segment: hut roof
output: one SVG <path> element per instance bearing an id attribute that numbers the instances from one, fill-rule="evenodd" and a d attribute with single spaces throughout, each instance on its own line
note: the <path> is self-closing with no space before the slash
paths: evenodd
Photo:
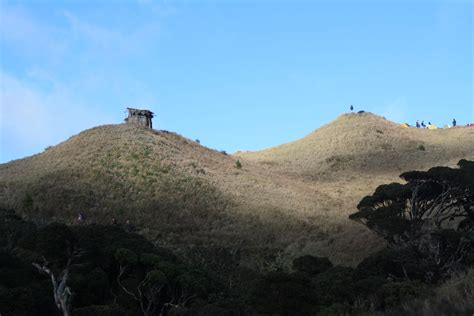
<path id="1" fill-rule="evenodd" d="M 126 109 L 130 112 L 128 113 L 135 113 L 137 115 L 141 115 L 153 118 L 154 114 L 154 113 L 148 110 L 138 109 L 132 108 L 128 108 Z"/>

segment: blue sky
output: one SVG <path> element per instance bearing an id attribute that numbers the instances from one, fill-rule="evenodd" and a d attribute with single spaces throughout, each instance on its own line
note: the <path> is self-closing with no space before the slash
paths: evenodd
<path id="1" fill-rule="evenodd" d="M 417 118 L 444 126 L 455 117 L 460 124 L 474 122 L 473 5 L 472 0 L 390 0 L 238 1 L 152 1 L 0 1 L 0 138 L 1 144 L 0 163 L 41 152 L 45 147 L 56 144 L 85 129 L 99 125 L 123 122 L 126 106 L 150 109 L 156 113 L 154 127 L 176 132 L 212 148 L 229 151 L 261 149 L 300 138 L 346 111 L 351 103 L 359 110 L 372 111 L 395 121 L 413 123 Z"/>

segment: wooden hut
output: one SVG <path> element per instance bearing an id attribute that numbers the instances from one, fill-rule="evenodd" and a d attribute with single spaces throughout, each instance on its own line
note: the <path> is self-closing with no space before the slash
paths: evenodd
<path id="1" fill-rule="evenodd" d="M 152 118 L 154 117 L 154 113 L 148 110 L 144 110 L 131 108 L 127 108 L 128 112 L 128 117 L 124 119 L 126 123 L 138 124 L 139 125 L 152 129 Z"/>

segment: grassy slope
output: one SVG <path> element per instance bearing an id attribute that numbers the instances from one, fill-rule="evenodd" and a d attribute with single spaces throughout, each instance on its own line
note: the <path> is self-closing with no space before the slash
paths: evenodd
<path id="1" fill-rule="evenodd" d="M 371 252 L 380 248 L 383 244 L 365 229 L 349 221 L 347 217 L 356 210 L 356 206 L 362 197 L 373 192 L 381 184 L 401 181 L 398 176 L 404 171 L 413 170 L 421 170 L 440 165 L 453 167 L 461 158 L 474 160 L 474 129 L 466 127 L 433 130 L 406 128 L 371 113 L 352 113 L 342 115 L 334 121 L 318 129 L 299 140 L 257 152 L 239 152 L 234 155 L 245 162 L 252 162 L 271 169 L 276 174 L 284 175 L 287 179 L 298 180 L 309 188 L 317 188 L 318 192 L 327 197 L 331 204 L 328 208 L 317 205 L 302 207 L 307 210 L 296 215 L 311 221 L 316 215 L 316 226 L 325 228 L 329 235 L 320 241 L 307 240 L 303 243 L 294 243 L 286 249 L 290 252 L 318 254 L 330 257 L 333 261 L 344 264 L 353 264 Z"/>
<path id="2" fill-rule="evenodd" d="M 153 238 L 159 236 L 160 242 L 176 247 L 204 244 L 221 245 L 240 245 L 252 251 L 261 252 L 263 248 L 284 248 L 284 258 L 306 253 L 328 256 L 337 263 L 354 264 L 383 244 L 364 228 L 350 222 L 346 217 L 353 212 L 358 201 L 380 184 L 396 180 L 400 171 L 427 168 L 434 165 L 453 165 L 461 158 L 474 158 L 474 129 L 463 128 L 438 131 L 405 129 L 371 114 L 343 116 L 300 140 L 261 152 L 239 153 L 234 157 L 211 150 L 173 133 L 152 131 L 131 125 L 107 125 L 84 131 L 61 144 L 32 157 L 0 165 L 0 205 L 22 209 L 25 215 L 56 217 L 70 222 L 80 210 L 86 214 L 91 221 L 108 222 L 113 215 L 121 221 L 128 217 L 143 228 L 142 232 Z M 241 159 L 243 166 L 240 170 L 235 168 L 235 159 Z M 32 197 L 33 205 L 26 203 L 28 195 Z M 422 144 L 426 147 L 425 151 L 416 149 Z"/>
<path id="3" fill-rule="evenodd" d="M 290 173 L 315 179 L 322 178 L 347 178 L 354 174 L 358 177 L 362 174 L 377 175 L 381 174 L 398 173 L 408 169 L 425 169 L 437 164 L 455 165 L 460 157 L 474 157 L 474 130 L 469 128 L 440 129 L 434 130 L 406 128 L 371 113 L 352 113 L 342 115 L 336 120 L 314 131 L 302 139 L 265 150 L 254 152 L 237 153 L 237 155 L 252 160 L 272 165 L 279 169 Z M 423 146 L 425 150 L 420 150 L 418 146 Z"/>

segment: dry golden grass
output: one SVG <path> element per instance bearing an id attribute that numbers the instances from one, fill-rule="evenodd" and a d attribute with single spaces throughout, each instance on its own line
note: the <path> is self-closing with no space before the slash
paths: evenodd
<path id="1" fill-rule="evenodd" d="M 352 176 L 358 177 L 362 175 L 367 177 L 392 172 L 398 173 L 408 169 L 425 169 L 440 163 L 444 165 L 455 165 L 460 157 L 472 157 L 474 153 L 474 129 L 465 127 L 433 130 L 410 128 L 406 128 L 371 113 L 352 113 L 343 115 L 334 121 L 320 128 L 299 140 L 261 151 L 253 152 L 239 152 L 235 155 L 251 160 L 270 165 L 285 172 L 314 179 L 327 178 L 341 178 L 350 180 Z M 425 150 L 420 150 L 419 146 L 423 146 Z"/>
<path id="2" fill-rule="evenodd" d="M 258 253 L 259 249 L 280 250 L 281 258 L 288 261 L 296 256 L 307 253 L 328 257 L 337 264 L 354 265 L 366 256 L 382 247 L 384 243 L 364 228 L 348 220 L 348 215 L 356 211 L 355 207 L 360 199 L 374 190 L 378 185 L 398 180 L 398 175 L 405 170 L 424 169 L 437 165 L 453 165 L 462 158 L 474 159 L 474 129 L 468 128 L 429 131 L 404 128 L 369 113 L 344 115 L 300 140 L 266 150 L 229 156 L 207 148 L 173 133 L 152 131 L 133 125 L 108 125 L 87 130 L 40 154 L 0 166 L 0 205 L 22 210 L 23 214 L 31 217 L 42 216 L 71 221 L 78 212 L 84 212 L 90 221 L 107 222 L 114 216 L 121 221 L 129 218 L 141 227 L 143 233 L 161 243 L 178 249 L 194 245 L 238 246 L 247 249 L 249 253 Z M 33 207 L 24 202 L 27 196 L 33 199 Z M 242 161 L 242 169 L 236 168 L 236 159 Z M 424 151 L 418 149 L 418 145 L 424 145 Z"/>

